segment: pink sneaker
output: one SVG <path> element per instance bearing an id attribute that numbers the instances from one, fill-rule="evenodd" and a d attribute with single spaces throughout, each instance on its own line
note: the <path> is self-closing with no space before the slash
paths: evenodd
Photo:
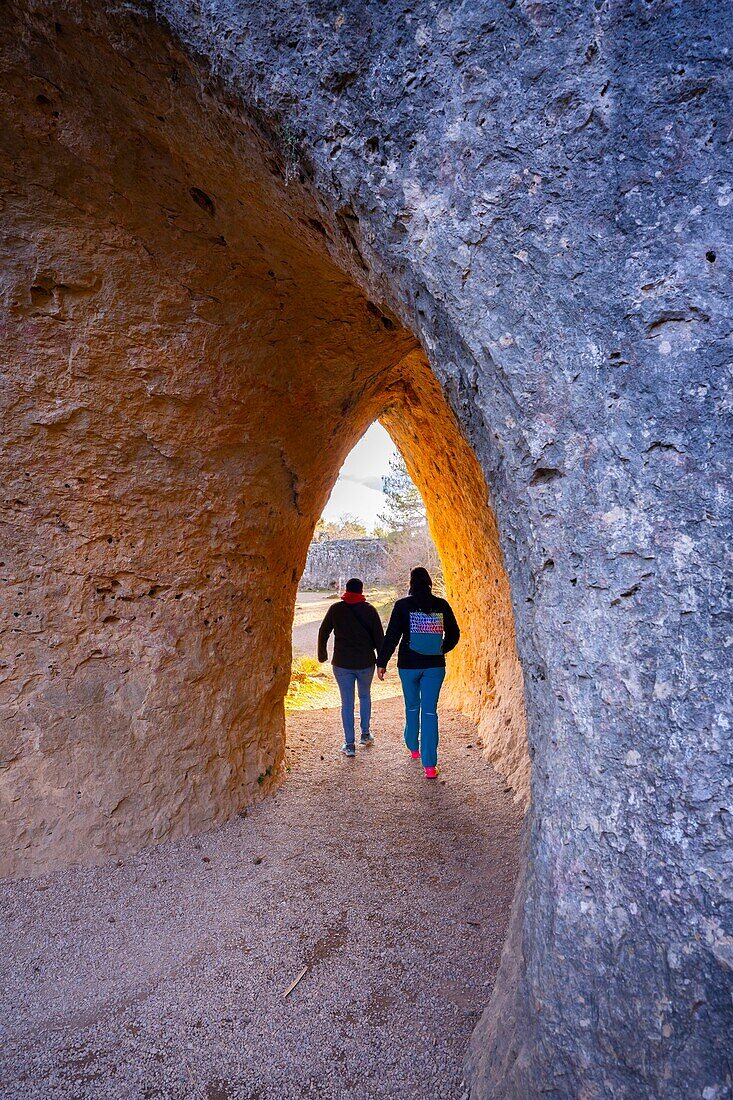
<path id="1" fill-rule="evenodd" d="M 428 779 L 437 778 L 438 774 L 438 767 L 425 767 L 425 777 Z"/>
<path id="2" fill-rule="evenodd" d="M 420 754 L 419 751 L 411 751 L 410 755 L 413 760 L 416 760 L 420 758 Z"/>

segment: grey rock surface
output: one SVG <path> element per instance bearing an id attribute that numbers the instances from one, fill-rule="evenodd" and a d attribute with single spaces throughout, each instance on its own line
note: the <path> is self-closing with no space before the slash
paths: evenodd
<path id="1" fill-rule="evenodd" d="M 360 578 L 366 586 L 383 583 L 386 578 L 387 552 L 383 542 L 375 538 L 357 539 L 333 539 L 312 543 L 309 548 L 305 567 L 300 582 L 300 588 L 307 590 L 327 590 L 343 585 L 351 577 Z"/>

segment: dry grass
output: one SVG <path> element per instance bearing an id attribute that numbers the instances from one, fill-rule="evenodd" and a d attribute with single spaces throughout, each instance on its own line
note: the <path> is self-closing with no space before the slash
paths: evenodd
<path id="1" fill-rule="evenodd" d="M 291 680 L 285 698 L 285 710 L 289 711 L 310 708 L 316 706 L 326 705 L 326 698 L 331 688 L 328 666 L 322 665 L 314 658 L 309 656 L 299 656 L 294 659 L 292 665 Z"/>

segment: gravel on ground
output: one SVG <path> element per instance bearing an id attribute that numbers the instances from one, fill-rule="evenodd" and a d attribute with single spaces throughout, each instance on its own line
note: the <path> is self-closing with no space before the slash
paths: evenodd
<path id="1" fill-rule="evenodd" d="M 470 722 L 448 711 L 441 716 L 441 779 L 428 782 L 403 748 L 401 703 L 397 698 L 375 703 L 373 727 L 377 743 L 351 760 L 342 758 L 337 710 L 290 713 L 291 772 L 278 793 L 221 828 L 95 867 L 71 869 L 31 881 L 0 883 L 3 945 L 0 954 L 0 1094 L 4 1100 L 150 1098 L 376 1100 L 446 1100 L 466 1095 L 462 1069 L 469 1036 L 492 991 L 518 868 L 520 814 L 501 778 L 483 759 Z M 284 993 L 303 970 L 305 974 L 286 998 Z"/>

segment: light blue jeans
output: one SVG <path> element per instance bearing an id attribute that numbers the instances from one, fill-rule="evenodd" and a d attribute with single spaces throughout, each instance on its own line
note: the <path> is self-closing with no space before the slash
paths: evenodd
<path id="1" fill-rule="evenodd" d="M 420 751 L 422 765 L 427 768 L 437 766 L 437 750 L 439 737 L 438 728 L 437 705 L 440 692 L 446 673 L 445 667 L 435 667 L 423 669 L 398 669 L 405 701 L 406 723 L 404 736 L 406 745 L 411 752 Z"/>
<path id="2" fill-rule="evenodd" d="M 355 689 L 358 689 L 361 733 L 363 738 L 370 732 L 371 700 L 370 689 L 374 674 L 374 666 L 363 669 L 355 670 L 338 667 L 334 665 L 333 670 L 341 698 L 341 713 L 346 745 L 355 745 L 355 719 L 354 715 L 355 697 Z"/>

